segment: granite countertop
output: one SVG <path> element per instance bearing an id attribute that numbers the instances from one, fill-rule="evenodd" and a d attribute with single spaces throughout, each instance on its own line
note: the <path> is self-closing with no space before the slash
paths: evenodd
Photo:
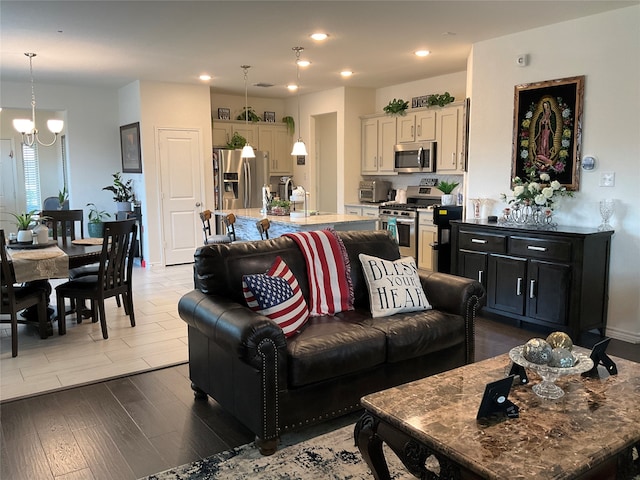
<path id="1" fill-rule="evenodd" d="M 288 215 L 282 216 L 268 215 L 261 213 L 261 208 L 254 208 L 252 209 L 239 209 L 231 211 L 221 210 L 217 210 L 213 212 L 216 215 L 225 215 L 229 213 L 234 213 L 238 219 L 247 219 L 257 221 L 263 218 L 268 218 L 272 223 L 277 224 L 306 226 L 318 225 L 341 224 L 360 222 L 376 222 L 373 217 L 345 214 L 330 213 L 315 215 L 311 215 L 307 217 L 291 217 Z"/>
<path id="2" fill-rule="evenodd" d="M 475 420 L 486 383 L 504 378 L 510 364 L 509 355 L 505 354 L 367 396 L 362 399 L 362 405 L 370 412 L 463 466 L 486 478 L 526 478 L 537 479 L 574 478 L 613 455 L 631 446 L 640 439 L 640 364 L 612 356 L 618 368 L 618 375 L 609 376 L 604 367 L 599 366 L 600 378 L 589 378 L 573 374 L 555 381 L 566 393 L 558 400 L 541 399 L 532 390 L 532 385 L 541 381 L 535 373 L 528 371 L 530 383 L 526 385 L 517 384 L 511 388 L 509 399 L 520 408 L 520 417 L 501 420 Z"/>

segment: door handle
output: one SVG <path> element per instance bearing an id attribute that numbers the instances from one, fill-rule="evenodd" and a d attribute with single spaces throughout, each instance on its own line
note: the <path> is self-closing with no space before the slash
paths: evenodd
<path id="1" fill-rule="evenodd" d="M 200 207 L 201 205 L 201 203 L 200 202 L 196 202 L 195 205 L 195 207 Z"/>

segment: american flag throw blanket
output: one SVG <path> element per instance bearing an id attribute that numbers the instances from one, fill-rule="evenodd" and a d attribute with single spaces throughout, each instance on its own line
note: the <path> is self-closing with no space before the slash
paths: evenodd
<path id="1" fill-rule="evenodd" d="M 315 316 L 327 314 L 333 314 L 348 310 L 353 310 L 354 295 L 351 280 L 350 264 L 344 245 L 341 240 L 333 230 L 325 230 L 283 234 L 295 241 L 305 257 L 309 282 L 310 296 L 310 314 Z"/>

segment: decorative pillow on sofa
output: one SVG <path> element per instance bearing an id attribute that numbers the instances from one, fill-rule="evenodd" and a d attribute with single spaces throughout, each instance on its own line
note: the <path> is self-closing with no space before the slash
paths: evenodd
<path id="1" fill-rule="evenodd" d="M 396 313 L 427 310 L 432 308 L 426 297 L 419 278 L 415 261 L 411 256 L 392 261 L 386 260 L 376 257 L 363 254 L 359 254 L 369 292 L 372 317 L 383 317 L 392 315 Z"/>
<path id="2" fill-rule="evenodd" d="M 268 317 L 280 326 L 287 338 L 296 334 L 309 318 L 309 309 L 295 277 L 281 257 L 278 256 L 269 270 L 265 274 L 243 275 L 243 293 L 248 306 L 254 311 Z"/>

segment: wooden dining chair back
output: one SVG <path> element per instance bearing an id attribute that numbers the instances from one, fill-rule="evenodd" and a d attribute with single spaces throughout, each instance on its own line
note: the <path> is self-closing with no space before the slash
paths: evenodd
<path id="1" fill-rule="evenodd" d="M 61 237 L 63 245 L 67 245 L 69 239 L 72 241 L 78 238 L 84 238 L 83 214 L 83 210 L 78 209 L 76 210 L 43 210 L 41 213 L 42 216 L 47 217 L 53 231 L 53 238 L 56 240 Z"/>
<path id="2" fill-rule="evenodd" d="M 211 223 L 212 214 L 211 210 L 204 210 L 199 214 L 202 222 L 204 238 L 204 245 L 223 243 L 231 243 L 231 239 L 229 235 L 219 234 L 212 234 Z"/>
<path id="3" fill-rule="evenodd" d="M 224 225 L 225 223 L 226 233 L 232 242 L 238 241 L 237 240 L 235 229 L 235 224 L 236 218 L 233 213 L 228 213 L 223 219 Z"/>
<path id="4" fill-rule="evenodd" d="M 261 239 L 269 239 L 269 233 L 268 231 L 270 227 L 270 223 L 269 219 L 265 218 L 264 218 L 260 220 L 255 224 L 260 235 Z"/>
<path id="5" fill-rule="evenodd" d="M 122 295 L 125 312 L 129 317 L 131 326 L 135 327 L 135 317 L 133 305 L 132 282 L 133 266 L 137 234 L 137 227 L 135 218 L 121 221 L 105 222 L 104 227 L 103 242 L 99 265 L 98 274 L 85 276 L 72 280 L 56 287 L 57 306 L 59 312 L 64 312 L 65 306 L 64 299 L 69 297 L 77 306 L 84 300 L 90 300 L 95 307 L 91 309 L 97 313 L 104 339 L 108 339 L 108 332 L 105 311 L 105 299 Z M 59 335 L 66 334 L 66 323 L 62 314 L 59 318 Z M 76 312 L 78 323 L 81 322 L 81 311 L 77 307 Z"/>
<path id="6" fill-rule="evenodd" d="M 47 325 L 48 321 L 47 316 L 47 297 L 45 288 L 30 287 L 26 286 L 22 287 L 14 285 L 14 274 L 8 259 L 5 235 L 4 230 L 0 230 L 0 259 L 1 263 L 0 276 L 0 314 L 6 315 L 10 315 L 11 333 L 12 357 L 16 357 L 18 352 L 18 337 L 17 324 L 27 322 L 18 315 L 20 311 L 36 305 L 41 337 L 46 338 Z M 0 320 L 0 323 L 7 323 L 7 320 Z"/>

